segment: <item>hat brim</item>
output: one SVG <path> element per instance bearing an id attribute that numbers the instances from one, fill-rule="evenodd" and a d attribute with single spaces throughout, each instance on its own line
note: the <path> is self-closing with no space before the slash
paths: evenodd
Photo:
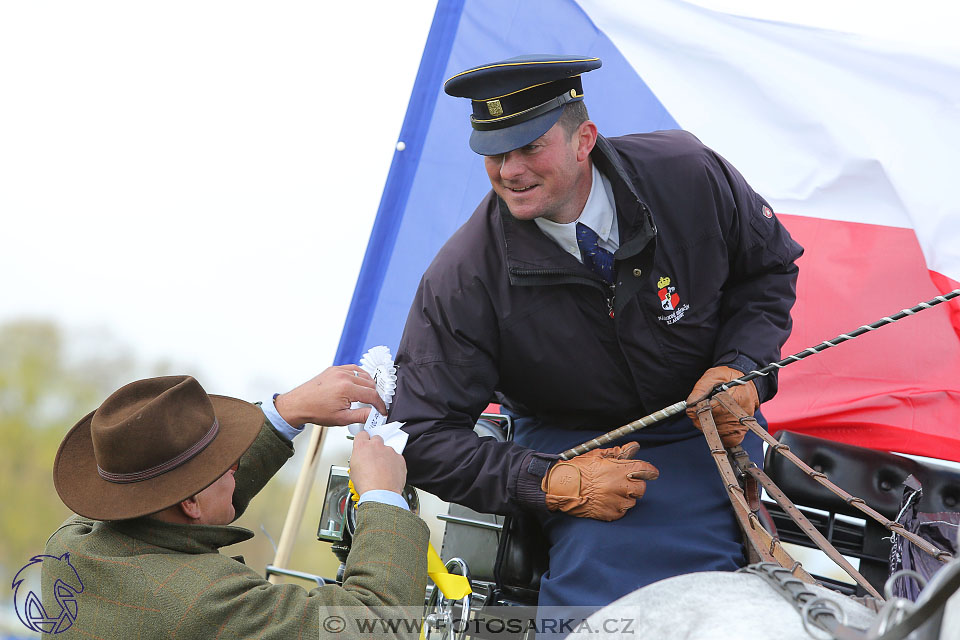
<path id="1" fill-rule="evenodd" d="M 153 513 L 174 505 L 206 488 L 223 475 L 252 446 L 266 418 L 259 407 L 241 400 L 223 396 L 209 395 L 219 426 L 218 434 L 207 447 L 183 464 L 163 474 L 147 480 L 124 484 L 107 481 L 99 475 L 90 430 L 93 412 L 87 415 L 68 432 L 60 446 L 54 464 L 53 474 L 55 487 L 65 505 L 79 515 L 98 520 L 125 520 Z"/>
<path id="2" fill-rule="evenodd" d="M 546 133 L 559 119 L 563 110 L 562 106 L 523 122 L 499 129 L 485 130 L 473 130 L 470 139 L 470 148 L 477 154 L 488 156 L 503 154 L 527 145 Z"/>

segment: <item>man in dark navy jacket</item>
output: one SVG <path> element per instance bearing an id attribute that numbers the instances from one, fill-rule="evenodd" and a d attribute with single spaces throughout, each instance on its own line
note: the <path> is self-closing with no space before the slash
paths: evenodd
<path id="1" fill-rule="evenodd" d="M 527 56 L 472 68 L 446 81 L 446 93 L 472 99 L 472 150 L 482 155 L 493 188 L 471 217 L 443 247 L 423 277 L 408 318 L 398 355 L 399 379 L 391 420 L 405 421 L 410 440 L 405 451 L 410 481 L 446 499 L 486 512 L 536 514 L 550 543 L 550 566 L 541 583 L 540 604 L 601 605 L 653 581 L 695 570 L 734 570 L 744 562 L 739 530 L 706 444 L 690 418 L 682 416 L 629 436 L 619 446 L 560 462 L 555 454 L 682 398 L 699 399 L 713 386 L 778 358 L 790 330 L 800 246 L 791 239 L 770 208 L 729 163 L 685 131 L 665 131 L 606 139 L 599 135 L 584 106 L 580 75 L 601 65 L 589 56 Z M 515 420 L 515 440 L 508 443 L 481 441 L 471 430 L 476 419 L 495 394 Z M 732 390 L 737 402 L 751 415 L 776 392 L 776 378 L 766 377 Z M 718 407 L 713 411 L 726 446 L 741 443 L 759 461 L 762 450 L 729 413 Z"/>

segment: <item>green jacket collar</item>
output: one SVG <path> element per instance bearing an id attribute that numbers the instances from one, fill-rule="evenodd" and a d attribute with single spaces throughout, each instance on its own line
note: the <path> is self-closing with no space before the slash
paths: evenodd
<path id="1" fill-rule="evenodd" d="M 202 525 L 169 523 L 154 519 L 144 517 L 130 520 L 107 522 L 103 524 L 122 534 L 152 545 L 183 553 L 197 554 L 204 553 L 217 553 L 221 547 L 227 546 L 250 539 L 255 536 L 253 532 L 245 528 L 228 525 Z"/>

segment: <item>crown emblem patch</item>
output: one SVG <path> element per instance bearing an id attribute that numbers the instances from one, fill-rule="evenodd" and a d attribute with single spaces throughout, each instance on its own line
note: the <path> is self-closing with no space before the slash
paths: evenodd
<path id="1" fill-rule="evenodd" d="M 689 304 L 681 304 L 681 299 L 676 287 L 669 276 L 663 276 L 658 279 L 657 283 L 659 300 L 661 308 L 667 313 L 664 315 L 658 316 L 658 320 L 662 321 L 669 325 L 673 324 L 681 319 L 690 308 Z"/>
<path id="2" fill-rule="evenodd" d="M 662 308 L 666 311 L 672 311 L 678 306 L 680 299 L 679 295 L 676 291 L 676 287 L 670 286 L 671 280 L 669 277 L 661 277 L 658 281 L 658 295 L 660 299 Z"/>

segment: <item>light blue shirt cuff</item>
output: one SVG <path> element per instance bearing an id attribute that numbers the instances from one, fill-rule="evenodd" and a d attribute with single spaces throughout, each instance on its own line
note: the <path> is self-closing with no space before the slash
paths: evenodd
<path id="1" fill-rule="evenodd" d="M 273 399 L 269 399 L 261 404 L 261 408 L 266 417 L 277 432 L 289 441 L 292 442 L 295 437 L 303 431 L 303 424 L 299 427 L 295 427 L 287 423 L 276 410 Z"/>
<path id="2" fill-rule="evenodd" d="M 375 502 L 392 505 L 400 508 L 409 511 L 409 508 L 402 496 L 398 493 L 387 490 L 370 490 L 363 493 L 360 497 L 358 504 L 362 504 L 365 502 Z"/>

